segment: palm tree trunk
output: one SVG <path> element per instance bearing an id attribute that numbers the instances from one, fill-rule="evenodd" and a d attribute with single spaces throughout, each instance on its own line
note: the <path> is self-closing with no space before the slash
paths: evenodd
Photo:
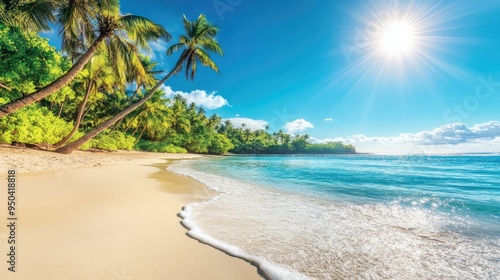
<path id="1" fill-rule="evenodd" d="M 139 84 L 134 92 L 132 96 L 129 101 L 129 102 L 127 106 L 130 106 L 134 98 L 137 94 L 140 88 Z M 109 134 L 111 133 L 115 130 L 116 130 L 123 120 L 123 118 L 121 119 L 116 123 L 115 124 L 109 133 Z"/>
<path id="2" fill-rule="evenodd" d="M 72 66 L 70 70 L 56 80 L 50 84 L 39 90 L 33 93 L 15 100 L 9 103 L 0 106 L 0 118 L 4 117 L 9 114 L 40 100 L 48 96 L 57 91 L 73 80 L 76 75 L 77 75 L 93 56 L 102 42 L 108 35 L 101 33 L 99 36 L 92 44 L 83 56 Z"/>
<path id="3" fill-rule="evenodd" d="M 70 133 L 61 140 L 52 146 L 55 148 L 58 148 L 65 144 L 66 142 L 70 140 L 73 135 L 77 132 L 83 118 L 83 113 L 85 108 L 93 86 L 94 82 L 91 80 L 88 85 L 86 93 L 82 102 L 81 103 L 75 119 L 75 124 L 73 128 Z"/>
<path id="4" fill-rule="evenodd" d="M 67 99 L 65 99 L 61 104 L 59 108 L 58 114 L 57 117 L 60 117 L 62 113 L 62 111 L 66 102 Z"/>
<path id="5" fill-rule="evenodd" d="M 84 113 L 82 117 L 83 118 L 88 114 L 95 104 L 91 104 Z"/>
<path id="6" fill-rule="evenodd" d="M 141 88 L 141 86 L 139 85 L 137 85 L 137 89 L 136 89 L 131 97 L 127 106 L 130 106 L 133 101 L 133 100 L 137 94 L 138 92 Z"/>
<path id="7" fill-rule="evenodd" d="M 62 147 L 57 149 L 56 152 L 65 154 L 69 154 L 96 136 L 100 133 L 108 128 L 116 122 L 138 108 L 151 98 L 159 87 L 173 75 L 178 72 L 181 68 L 185 60 L 190 55 L 189 51 L 178 60 L 176 65 L 174 69 L 172 70 L 150 90 L 151 91 L 141 99 L 135 103 L 123 110 L 112 118 L 97 126 L 86 134 L 77 140 Z"/>
<path id="8" fill-rule="evenodd" d="M 145 131 L 147 127 L 145 125 L 144 127 L 139 135 L 136 139 L 135 145 L 136 144 L 137 144 L 140 139 Z"/>
<path id="9" fill-rule="evenodd" d="M 131 127 L 133 123 L 137 117 L 139 115 L 134 116 L 132 119 L 131 119 L 126 127 L 123 132 L 126 133 Z"/>

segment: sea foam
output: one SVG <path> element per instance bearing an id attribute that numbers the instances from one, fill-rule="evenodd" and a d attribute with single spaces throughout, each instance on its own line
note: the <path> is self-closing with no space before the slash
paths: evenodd
<path id="1" fill-rule="evenodd" d="M 191 167 L 189 161 L 170 165 L 169 170 L 192 177 L 220 193 L 208 202 L 188 204 L 182 211 L 183 223 L 189 230 L 188 234 L 194 238 L 226 252 L 256 264 L 269 279 L 336 279 L 340 278 L 359 279 L 494 279 L 500 275 L 500 241 L 496 238 L 473 238 L 459 233 L 461 228 L 466 229 L 470 224 L 468 220 L 453 219 L 449 216 L 419 207 L 405 207 L 397 203 L 388 204 L 374 203 L 364 204 L 342 203 L 262 187 L 255 184 L 211 173 L 202 172 Z"/>

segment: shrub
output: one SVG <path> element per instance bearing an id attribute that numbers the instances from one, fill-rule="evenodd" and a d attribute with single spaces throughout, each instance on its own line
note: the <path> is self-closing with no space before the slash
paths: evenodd
<path id="1" fill-rule="evenodd" d="M 87 147 L 101 149 L 110 151 L 119 150 L 117 149 L 126 150 L 132 150 L 135 142 L 135 138 L 131 136 L 127 135 L 122 132 L 118 131 L 113 131 L 112 133 L 108 134 L 103 133 L 99 135 L 88 143 Z"/>
<path id="2" fill-rule="evenodd" d="M 183 148 L 175 146 L 171 144 L 168 144 L 164 142 L 154 142 L 142 140 L 140 140 L 135 147 L 136 151 L 137 150 L 152 152 L 173 153 L 187 153 L 187 150 Z"/>
<path id="3" fill-rule="evenodd" d="M 35 105 L 31 105 L 19 110 L 18 111 L 0 119 L 0 142 L 9 144 L 13 142 L 29 143 L 34 144 L 40 144 L 44 143 L 49 144 L 54 144 L 68 134 L 72 128 L 72 124 L 65 121 L 55 116 L 46 108 Z"/>

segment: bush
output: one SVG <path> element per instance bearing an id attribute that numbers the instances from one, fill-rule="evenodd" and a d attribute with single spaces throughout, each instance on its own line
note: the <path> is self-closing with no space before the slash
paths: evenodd
<path id="1" fill-rule="evenodd" d="M 186 149 L 162 142 L 154 142 L 142 140 L 140 140 L 135 147 L 136 150 L 152 152 L 173 153 L 183 153 L 181 154 L 188 153 Z"/>
<path id="2" fill-rule="evenodd" d="M 48 43 L 48 39 L 41 38 L 38 34 L 21 29 L 17 27 L 8 27 L 0 22 L 0 62 L 0 82 L 12 89 L 8 91 L 0 89 L 2 95 L 7 96 L 11 99 L 19 98 L 24 94 L 29 93 L 54 81 L 71 67 L 71 63 L 57 52 L 55 48 Z"/>
<path id="3" fill-rule="evenodd" d="M 87 147 L 100 149 L 111 151 L 118 150 L 118 149 L 125 150 L 132 150 L 134 146 L 136 138 L 125 134 L 119 131 L 113 131 L 112 133 L 108 134 L 103 133 L 99 135 L 94 139 L 88 142 Z"/>
<path id="4" fill-rule="evenodd" d="M 55 116 L 49 109 L 35 105 L 31 105 L 0 119 L 0 143 L 5 143 L 10 144 L 14 142 L 34 144 L 53 144 L 57 142 L 67 135 L 73 129 L 73 124 L 66 122 L 62 119 Z M 136 139 L 119 131 L 114 131 L 108 135 L 103 133 L 83 145 L 80 149 L 85 150 L 90 148 L 94 148 L 112 151 L 120 149 L 125 150 L 132 150 Z M 74 141 L 85 134 L 82 132 L 76 132 L 69 142 Z M 0 104 L 3 101 L 0 97 Z"/>
<path id="5" fill-rule="evenodd" d="M 215 134 L 214 137 L 215 138 L 212 142 L 211 146 L 209 147 L 208 152 L 212 154 L 217 154 L 221 155 L 226 153 L 233 148 L 234 148 L 234 146 L 231 142 L 225 135 L 219 134 Z"/>
<path id="6" fill-rule="evenodd" d="M 55 116 L 47 108 L 31 105 L 17 111 L 5 117 L 0 119 L 0 142 L 9 144 L 15 142 L 37 144 L 54 144 L 68 134 L 72 128 L 72 124 L 65 121 Z"/>

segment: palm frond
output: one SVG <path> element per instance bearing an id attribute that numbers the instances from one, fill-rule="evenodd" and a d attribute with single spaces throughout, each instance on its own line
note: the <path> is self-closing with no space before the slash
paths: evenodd
<path id="1" fill-rule="evenodd" d="M 120 9 L 119 0 L 98 0 L 97 2 L 97 6 L 99 10 L 98 12 L 101 17 L 118 17 L 120 13 Z"/>
<path id="2" fill-rule="evenodd" d="M 202 64 L 203 65 L 212 69 L 218 73 L 219 73 L 219 71 L 218 67 L 215 63 L 206 52 L 201 49 L 196 49 L 195 53 L 198 59 Z"/>
<path id="3" fill-rule="evenodd" d="M 148 19 L 143 17 L 131 15 L 125 15 L 120 18 L 120 22 L 123 28 L 127 33 L 128 37 L 133 41 L 140 47 L 146 50 L 152 50 L 147 42 L 152 41 L 163 40 L 168 41 L 171 39 L 171 35 L 160 25 L 155 23 Z"/>
<path id="4" fill-rule="evenodd" d="M 198 43 L 200 46 L 202 48 L 211 52 L 216 53 L 222 56 L 223 56 L 223 51 L 219 44 L 216 40 L 211 38 L 210 39 L 206 38 L 208 39 L 203 39 L 198 41 Z"/>
<path id="5" fill-rule="evenodd" d="M 95 36 L 93 22 L 97 16 L 95 9 L 94 1 L 80 0 L 72 0 L 70 1 L 63 1 L 59 2 L 56 14 L 56 22 L 60 25 L 60 30 L 59 32 L 62 38 L 62 49 L 70 54 L 84 50 L 95 40 Z"/>
<path id="6" fill-rule="evenodd" d="M 49 24 L 55 20 L 54 13 L 53 13 L 55 5 L 52 1 L 47 0 L 45 1 L 36 1 L 24 2 L 17 5 L 15 9 L 3 12 L 7 15 L 10 13 L 10 17 L 12 21 L 10 24 L 18 26 L 22 28 L 28 29 L 35 32 L 51 30 Z"/>
<path id="7" fill-rule="evenodd" d="M 115 74 L 118 78 L 119 84 L 126 84 L 126 75 L 125 73 L 127 65 L 128 59 L 128 53 L 129 51 L 128 46 L 121 38 L 117 36 L 112 36 L 107 43 L 109 60 L 111 66 L 114 70 Z"/>
<path id="8" fill-rule="evenodd" d="M 187 15 L 183 15 L 182 22 L 183 20 L 184 30 L 188 33 L 186 34 L 190 34 L 190 33 L 192 29 L 192 22 L 190 21 L 189 20 L 186 16 Z"/>
<path id="9" fill-rule="evenodd" d="M 182 43 L 178 43 L 176 44 L 175 44 L 169 47 L 166 52 L 167 55 L 171 55 L 175 52 L 184 47 L 186 46 Z"/>

